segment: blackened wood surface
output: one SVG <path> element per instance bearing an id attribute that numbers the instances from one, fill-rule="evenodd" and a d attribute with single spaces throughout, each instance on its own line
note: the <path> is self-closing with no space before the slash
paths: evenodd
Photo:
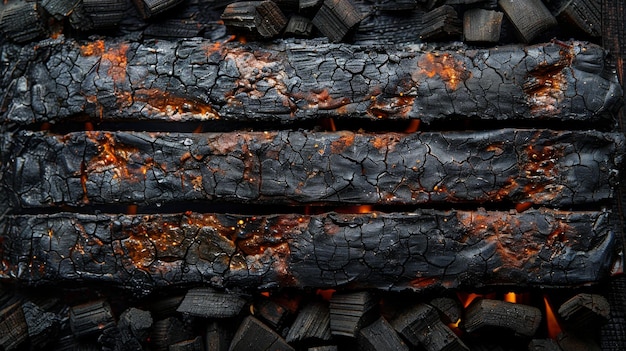
<path id="1" fill-rule="evenodd" d="M 568 212 L 548 210 L 530 210 L 520 213 L 483 211 L 440 211 L 422 210 L 414 213 L 327 214 L 310 216 L 299 215 L 246 216 L 221 214 L 119 215 L 93 215 L 71 214 L 9 216 L 1 232 L 3 256 L 0 277 L 33 285 L 91 281 L 150 291 L 156 287 L 204 282 L 218 286 L 261 287 L 377 288 L 385 290 L 422 289 L 437 287 L 480 286 L 486 284 L 514 284 L 518 286 L 555 286 L 574 285 L 603 279 L 611 262 L 615 239 L 607 212 Z"/>
<path id="2" fill-rule="evenodd" d="M 429 132 L 409 134 L 373 134 L 345 132 L 323 133 L 298 131 L 167 134 L 163 133 L 102 132 L 78 132 L 60 136 L 28 131 L 2 135 L 3 187 L 13 209 L 69 205 L 129 203 L 152 204 L 196 200 L 291 204 L 333 203 L 408 204 L 466 202 L 529 202 L 554 206 L 596 202 L 610 198 L 624 146 L 624 136 L 615 133 L 504 129 L 484 132 Z"/>
<path id="3" fill-rule="evenodd" d="M 388 47 L 367 47 L 311 41 L 280 41 L 267 45 L 230 43 L 224 44 L 198 39 L 171 41 L 166 40 L 137 42 L 114 40 L 101 40 L 80 43 L 69 39 L 44 41 L 22 46 L 2 45 L 0 88 L 5 91 L 0 121 L 23 123 L 60 120 L 69 117 L 89 117 L 99 119 L 123 119 L 208 120 L 213 119 L 290 121 L 327 115 L 375 119 L 384 118 L 419 118 L 426 122 L 447 117 L 463 116 L 484 119 L 528 119 L 595 120 L 606 118 L 619 101 L 622 91 L 613 72 L 604 64 L 604 51 L 598 46 L 577 42 L 543 44 L 529 47 L 513 46 L 491 49 L 471 50 L 460 47 L 441 52 L 422 46 Z"/>

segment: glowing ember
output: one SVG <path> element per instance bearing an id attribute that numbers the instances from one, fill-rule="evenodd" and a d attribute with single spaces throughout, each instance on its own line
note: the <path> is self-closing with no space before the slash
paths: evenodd
<path id="1" fill-rule="evenodd" d="M 320 296 L 325 300 L 329 302 L 336 290 L 332 289 L 317 289 L 315 293 Z"/>
<path id="2" fill-rule="evenodd" d="M 438 75 L 445 83 L 447 88 L 451 90 L 456 90 L 460 82 L 464 81 L 470 77 L 470 73 L 466 69 L 464 63 L 454 59 L 452 55 L 447 53 L 442 55 L 430 53 L 425 53 L 420 59 L 418 63 L 420 70 L 418 74 L 427 76 L 428 78 L 432 78 Z M 414 77 L 415 81 L 419 81 L 418 77 Z"/>
<path id="3" fill-rule="evenodd" d="M 464 308 L 466 308 L 477 298 L 485 297 L 484 296 L 484 295 L 472 293 L 458 292 L 457 291 L 457 296 L 459 300 L 462 304 Z"/>
<path id="4" fill-rule="evenodd" d="M 518 301 L 517 294 L 513 292 L 509 292 L 504 295 L 504 301 L 512 303 L 517 303 Z"/>

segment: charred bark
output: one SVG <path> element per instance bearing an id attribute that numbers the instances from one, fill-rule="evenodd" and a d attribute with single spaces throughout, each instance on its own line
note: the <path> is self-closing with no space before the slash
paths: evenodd
<path id="1" fill-rule="evenodd" d="M 8 44 L 2 47 L 2 78 L 0 88 L 5 91 L 4 108 L 0 121 L 22 123 L 62 120 L 68 118 L 124 119 L 201 120 L 269 120 L 285 122 L 306 118 L 317 118 L 324 115 L 373 119 L 390 118 L 418 118 L 426 122 L 457 116 L 484 119 L 600 120 L 609 116 L 609 112 L 618 105 L 622 92 L 614 73 L 605 62 L 604 50 L 597 46 L 580 42 L 542 44 L 529 47 L 515 46 L 476 50 L 461 47 L 443 51 L 408 46 L 404 48 L 359 46 L 312 41 L 281 41 L 274 44 L 260 44 L 219 43 L 198 39 L 175 41 L 164 40 L 139 42 L 112 40 L 79 43 L 69 40 L 48 40 L 20 47 Z"/>
<path id="2" fill-rule="evenodd" d="M 158 287 L 202 283 L 218 286 L 254 288 L 286 287 L 353 288 L 376 288 L 385 290 L 422 289 L 437 287 L 481 286 L 491 284 L 514 284 L 518 286 L 568 286 L 601 280 L 607 274 L 612 258 L 614 236 L 607 212 L 570 212 L 547 210 L 531 210 L 521 213 L 483 211 L 440 211 L 424 210 L 418 212 L 389 214 L 377 213 L 350 215 L 345 214 L 248 216 L 220 214 L 122 215 L 87 215 L 63 213 L 52 215 L 8 216 L 1 239 L 3 254 L 1 277 L 31 285 L 98 282 L 147 292 Z"/>
<path id="3" fill-rule="evenodd" d="M 194 200 L 265 204 L 419 204 L 477 202 L 531 203 L 554 206 L 598 202 L 612 197 L 612 183 L 617 175 L 624 147 L 623 136 L 611 133 L 505 129 L 485 132 L 428 132 L 412 134 L 360 134 L 348 132 L 326 133 L 296 131 L 189 134 L 106 132 L 81 132 L 58 136 L 35 132 L 23 132 L 3 135 L 4 189 L 14 210 L 65 205 L 75 206 L 122 203 L 157 204 Z"/>

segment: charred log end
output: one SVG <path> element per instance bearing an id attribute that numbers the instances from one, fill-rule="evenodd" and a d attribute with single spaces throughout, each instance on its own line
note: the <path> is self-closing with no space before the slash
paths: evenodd
<path id="1" fill-rule="evenodd" d="M 339 42 L 351 32 L 363 18 L 362 14 L 358 10 L 350 0 L 325 0 L 322 6 L 315 16 L 312 21 L 313 25 L 325 35 L 332 42 Z"/>
<path id="2" fill-rule="evenodd" d="M 47 35 L 47 30 L 44 26 L 45 21 L 44 14 L 37 2 L 18 1 L 14 1 L 0 6 L 1 16 L 0 27 L 0 31 L 11 40 L 18 43 L 25 43 Z"/>
<path id="3" fill-rule="evenodd" d="M 515 1 L 517 0 L 499 0 L 498 4 L 502 9 L 515 28 L 518 35 L 523 42 L 528 43 L 532 42 L 534 39 L 547 30 L 557 25 L 557 21 L 541 0 Z"/>
<path id="4" fill-rule="evenodd" d="M 479 9 L 472 9 L 464 12 L 463 27 L 463 34 L 465 42 L 486 43 L 497 43 L 500 38 L 500 34 L 503 16 L 502 12 Z"/>

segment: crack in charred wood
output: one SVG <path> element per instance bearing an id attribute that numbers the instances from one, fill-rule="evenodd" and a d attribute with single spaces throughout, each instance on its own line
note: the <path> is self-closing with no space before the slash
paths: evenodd
<path id="1" fill-rule="evenodd" d="M 504 129 L 484 132 L 440 132 L 371 134 L 346 132 L 325 133 L 297 131 L 210 133 L 79 132 L 63 135 L 26 131 L 3 135 L 3 190 L 14 210 L 63 206 L 106 205 L 121 203 L 158 204 L 179 201 L 227 201 L 262 204 L 363 204 L 400 205 L 455 203 L 530 203 L 540 205 L 558 206 L 598 202 L 612 197 L 612 184 L 616 181 L 624 150 L 624 137 L 616 133 Z"/>
<path id="2" fill-rule="evenodd" d="M 8 93 L 1 120 L 23 124 L 87 116 L 107 120 L 130 119 L 159 119 L 172 121 L 225 119 L 232 120 L 269 120 L 287 122 L 297 119 L 318 118 L 323 115 L 374 119 L 417 118 L 427 122 L 458 116 L 482 119 L 542 119 L 598 121 L 607 118 L 619 103 L 622 93 L 614 71 L 605 61 L 605 52 L 598 46 L 582 42 L 550 43 L 526 47 L 514 46 L 478 50 L 462 47 L 440 50 L 419 46 L 408 46 L 402 49 L 335 44 L 318 41 L 279 41 L 273 44 L 246 44 L 213 42 L 201 39 L 145 41 L 98 40 L 80 43 L 69 38 L 39 42 L 21 47 L 9 44 L 2 45 L 2 79 L 0 87 Z"/>
<path id="3" fill-rule="evenodd" d="M 91 215 L 64 213 L 42 216 L 9 216 L 1 234 L 2 258 L 0 277 L 23 282 L 30 285 L 55 284 L 72 281 L 108 283 L 126 288 L 151 290 L 162 286 L 208 283 L 216 286 L 256 288 L 290 287 L 406 289 L 421 290 L 436 287 L 452 288 L 465 285 L 512 284 L 519 286 L 561 286 L 596 282 L 605 276 L 612 257 L 614 236 L 608 212 L 572 212 L 541 209 L 518 214 L 494 211 L 440 211 L 424 210 L 412 213 L 394 213 L 295 215 L 250 216 L 194 213 L 159 215 Z"/>

